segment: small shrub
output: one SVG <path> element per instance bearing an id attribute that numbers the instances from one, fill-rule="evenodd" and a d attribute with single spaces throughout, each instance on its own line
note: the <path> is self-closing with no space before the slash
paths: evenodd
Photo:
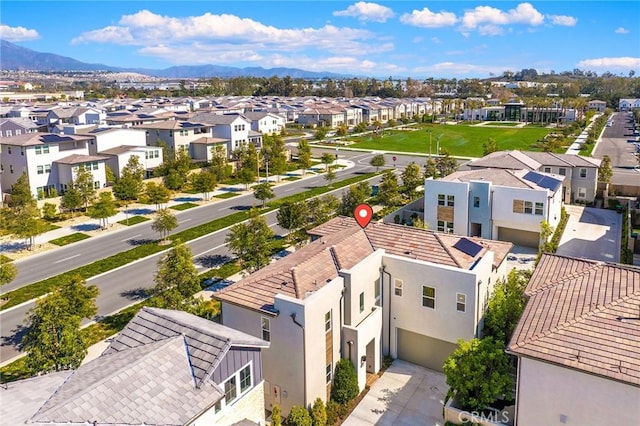
<path id="1" fill-rule="evenodd" d="M 300 406 L 293 406 L 287 418 L 287 425 L 292 426 L 312 426 L 312 420 L 308 410 L 304 407 Z"/>
<path id="2" fill-rule="evenodd" d="M 359 391 L 357 376 L 356 370 L 349 359 L 341 359 L 336 365 L 333 384 L 331 390 L 331 399 L 341 404 L 345 404 L 351 401 L 358 395 Z"/>
<path id="3" fill-rule="evenodd" d="M 394 360 L 391 356 L 384 356 L 383 361 L 383 369 L 387 369 L 390 367 Z"/>
<path id="4" fill-rule="evenodd" d="M 311 412 L 313 426 L 327 426 L 327 414 L 323 400 L 321 398 L 317 398 L 314 402 L 312 409 L 312 414 Z"/>
<path id="5" fill-rule="evenodd" d="M 57 212 L 57 208 L 56 204 L 45 202 L 42 208 L 42 214 L 44 219 L 50 221 L 54 220 L 56 218 Z"/>
<path id="6" fill-rule="evenodd" d="M 327 419 L 326 424 L 329 426 L 334 426 L 338 421 L 340 417 L 340 404 L 331 400 L 326 403 L 326 411 Z"/>
<path id="7" fill-rule="evenodd" d="M 271 416 L 271 426 L 281 426 L 282 422 L 281 414 L 281 410 L 279 406 L 274 404 Z"/>

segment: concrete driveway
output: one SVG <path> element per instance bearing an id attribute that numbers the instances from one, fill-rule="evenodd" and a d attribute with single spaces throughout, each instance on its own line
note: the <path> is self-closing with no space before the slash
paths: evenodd
<path id="1" fill-rule="evenodd" d="M 443 401 L 448 389 L 444 374 L 396 359 L 392 364 L 374 384 L 343 424 L 347 426 L 377 425 L 414 426 L 419 425 L 440 426 L 444 425 L 443 414 Z"/>
<path id="2" fill-rule="evenodd" d="M 565 205 L 566 210 L 570 217 L 556 253 L 562 255 L 611 262 L 620 262 L 620 250 L 622 215 L 612 210 L 593 208 L 574 205 Z"/>

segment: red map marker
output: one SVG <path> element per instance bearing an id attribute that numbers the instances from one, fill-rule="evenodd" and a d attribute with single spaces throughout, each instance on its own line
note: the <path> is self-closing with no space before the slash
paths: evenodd
<path id="1" fill-rule="evenodd" d="M 373 217 L 373 212 L 371 207 L 367 204 L 358 204 L 354 209 L 354 217 L 357 222 L 362 228 L 364 228 L 369 224 Z"/>

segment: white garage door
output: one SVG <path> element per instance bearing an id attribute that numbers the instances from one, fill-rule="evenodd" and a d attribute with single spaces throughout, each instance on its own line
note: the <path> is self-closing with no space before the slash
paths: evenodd
<path id="1" fill-rule="evenodd" d="M 457 345 L 452 343 L 426 336 L 406 330 L 397 328 L 397 357 L 402 360 L 428 368 L 433 370 L 442 372 L 444 362 L 449 355 L 454 351 Z"/>

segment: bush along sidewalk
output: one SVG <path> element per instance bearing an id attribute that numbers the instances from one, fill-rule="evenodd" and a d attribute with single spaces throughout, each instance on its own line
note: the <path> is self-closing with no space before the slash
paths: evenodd
<path id="1" fill-rule="evenodd" d="M 63 283 L 68 281 L 71 276 L 79 275 L 85 280 L 95 276 L 125 265 L 139 259 L 170 249 L 178 241 L 187 242 L 230 226 L 248 219 L 249 211 L 241 211 L 174 234 L 169 237 L 170 245 L 159 246 L 156 242 L 144 244 L 126 251 L 118 253 L 72 270 L 8 292 L 2 296 L 7 300 L 0 307 L 0 311 L 8 309 L 46 294 Z M 270 202 L 260 212 L 265 213 L 275 210 L 284 202 L 288 201 L 293 202 L 310 198 L 375 177 L 376 173 L 368 173 L 349 178 L 332 184 L 332 187 L 325 186 L 316 188 Z"/>

